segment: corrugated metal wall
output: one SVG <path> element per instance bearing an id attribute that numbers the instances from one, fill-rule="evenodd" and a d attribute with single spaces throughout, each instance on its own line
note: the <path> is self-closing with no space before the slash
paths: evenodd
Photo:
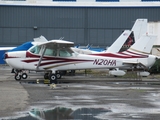
<path id="1" fill-rule="evenodd" d="M 122 30 L 131 28 L 137 18 L 148 18 L 149 21 L 160 21 L 160 7 L 49 7 L 27 6 L 0 6 L 0 46 L 14 46 L 33 39 L 34 37 L 38 37 L 43 34 L 47 39 L 58 39 L 63 36 L 65 40 L 69 40 L 75 42 L 75 44 L 79 44 L 83 45 L 92 44 L 95 46 L 108 46 L 112 44 L 117 37 L 121 34 Z M 37 26 L 37 29 L 34 29 L 34 26 Z"/>

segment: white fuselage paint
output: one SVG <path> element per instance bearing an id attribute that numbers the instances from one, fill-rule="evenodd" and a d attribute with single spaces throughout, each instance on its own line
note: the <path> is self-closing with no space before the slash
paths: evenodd
<path id="1" fill-rule="evenodd" d="M 156 57 L 152 55 L 148 55 L 148 57 L 142 58 L 122 58 L 98 56 L 94 55 L 88 55 L 72 53 L 74 54 L 70 57 L 62 57 L 44 56 L 39 67 L 38 66 L 38 70 L 50 70 L 54 71 L 59 70 L 65 70 L 88 69 L 109 68 L 107 69 L 119 68 L 132 67 L 132 64 L 123 64 L 126 63 L 141 63 L 147 67 L 151 67 L 155 62 L 156 61 Z M 38 56 L 40 57 L 26 57 L 26 51 L 19 51 L 21 52 L 15 51 L 17 52 L 8 52 L 8 58 L 4 60 L 6 60 L 7 64 L 13 68 L 18 69 L 37 70 L 37 66 L 41 55 Z M 47 57 L 47 59 L 44 58 Z"/>

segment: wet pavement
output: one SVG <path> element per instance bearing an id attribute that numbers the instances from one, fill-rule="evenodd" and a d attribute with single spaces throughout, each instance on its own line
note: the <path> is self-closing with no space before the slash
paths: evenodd
<path id="1" fill-rule="evenodd" d="M 102 77 L 80 76 L 71 76 L 63 77 L 61 82 L 57 85 L 53 85 L 43 84 L 42 79 L 39 74 L 31 74 L 29 78 L 20 82 L 14 80 L 14 76 L 10 73 L 10 69 L 6 67 L 0 69 L 1 76 L 0 81 L 1 97 L 0 102 L 0 106 L 3 105 L 3 107 L 7 106 L 7 108 L 0 108 L 0 110 L 4 112 L 0 112 L 0 119 L 28 120 L 35 120 L 39 119 L 52 120 L 100 120 L 150 120 L 159 120 L 160 114 L 160 79 L 156 78 L 157 79 L 144 78 L 140 81 L 122 78 Z M 37 85 L 37 79 L 39 80 Z M 8 112 L 7 114 L 3 114 L 6 112 Z M 10 95 L 5 98 L 8 94 Z M 3 98 L 3 103 L 2 102 L 2 96 Z M 19 104 L 17 102 L 19 99 Z"/>

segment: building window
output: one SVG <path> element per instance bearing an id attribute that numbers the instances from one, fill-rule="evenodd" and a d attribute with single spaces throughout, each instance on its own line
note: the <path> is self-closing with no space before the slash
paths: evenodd
<path id="1" fill-rule="evenodd" d="M 25 0 L 0 0 L 3 1 L 27 1 Z"/>
<path id="2" fill-rule="evenodd" d="M 76 2 L 76 0 L 54 0 L 52 1 L 61 2 Z"/>
<path id="3" fill-rule="evenodd" d="M 119 2 L 119 0 L 96 0 L 96 2 Z"/>
<path id="4" fill-rule="evenodd" d="M 140 0 L 143 2 L 153 2 L 160 1 L 160 0 Z"/>

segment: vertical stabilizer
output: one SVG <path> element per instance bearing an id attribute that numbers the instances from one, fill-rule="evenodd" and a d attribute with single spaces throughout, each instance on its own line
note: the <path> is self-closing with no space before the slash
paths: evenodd
<path id="1" fill-rule="evenodd" d="M 137 19 L 131 30 L 132 31 L 134 32 L 135 41 L 137 41 L 141 36 L 147 32 L 147 24 L 148 20 L 146 19 Z"/>
<path id="2" fill-rule="evenodd" d="M 34 38 L 34 41 L 37 42 L 44 42 L 48 41 L 45 37 L 41 35 L 40 37 L 36 38 Z"/>
<path id="3" fill-rule="evenodd" d="M 154 43 L 157 37 L 158 36 L 145 34 L 141 36 L 140 39 L 135 42 L 128 50 L 131 51 L 144 53 L 149 54 L 150 53 Z"/>
<path id="4" fill-rule="evenodd" d="M 131 33 L 131 31 L 129 30 L 125 30 L 116 40 L 106 51 L 107 52 L 119 52 L 123 45 L 126 41 Z"/>

